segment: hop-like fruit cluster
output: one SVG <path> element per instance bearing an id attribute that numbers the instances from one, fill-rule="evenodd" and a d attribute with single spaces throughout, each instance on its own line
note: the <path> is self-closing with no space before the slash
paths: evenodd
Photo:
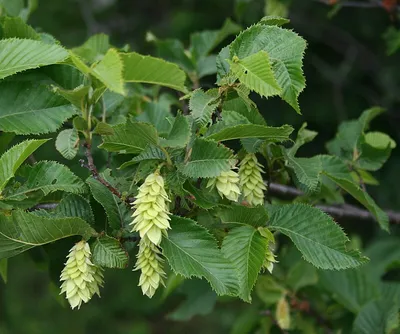
<path id="1" fill-rule="evenodd" d="M 267 189 L 266 188 L 261 173 L 263 172 L 262 165 L 258 161 L 254 154 L 247 154 L 244 159 L 240 163 L 239 173 L 240 179 L 240 185 L 243 191 L 243 195 L 245 200 L 251 205 L 264 205 L 264 195 L 263 191 Z"/>
<path id="2" fill-rule="evenodd" d="M 274 263 L 277 263 L 276 258 L 275 260 L 276 257 L 270 247 L 268 247 L 266 252 L 263 264 L 263 268 L 267 270 L 272 274 L 273 269 L 274 267 Z"/>
<path id="3" fill-rule="evenodd" d="M 239 175 L 233 170 L 231 170 L 226 172 L 222 172 L 218 177 L 210 179 L 207 184 L 207 188 L 212 188 L 216 187 L 219 194 L 222 198 L 225 197 L 229 200 L 237 202 L 240 194 L 241 194 L 239 186 Z"/>
<path id="4" fill-rule="evenodd" d="M 157 246 L 152 243 L 146 236 L 140 240 L 139 247 L 139 251 L 137 257 L 137 262 L 134 270 L 141 270 L 141 273 L 138 285 L 141 287 L 143 294 L 148 296 L 150 298 L 153 296 L 160 284 L 164 285 L 165 273 L 162 266 L 163 259 Z"/>
<path id="5" fill-rule="evenodd" d="M 87 303 L 96 292 L 100 297 L 99 286 L 103 287 L 103 278 L 102 269 L 94 265 L 90 260 L 91 254 L 89 246 L 86 241 L 82 240 L 72 247 L 67 257 L 67 261 L 59 279 L 62 281 L 61 290 L 61 294 L 65 293 L 68 301 L 72 309 L 76 307 L 80 308 L 82 302 Z"/>
<path id="6" fill-rule="evenodd" d="M 169 219 L 170 221 L 168 206 L 169 199 L 164 188 L 164 181 L 157 171 L 149 175 L 139 189 L 136 199 L 133 204 L 134 212 L 132 216 L 134 219 L 131 225 L 134 225 L 132 231 L 139 232 L 141 238 L 147 237 L 153 244 L 158 245 L 160 244 L 163 234 L 167 234 L 166 230 L 170 228 Z"/>

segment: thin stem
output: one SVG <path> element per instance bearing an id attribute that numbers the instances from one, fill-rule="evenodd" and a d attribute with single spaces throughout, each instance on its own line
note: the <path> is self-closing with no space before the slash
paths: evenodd
<path id="1" fill-rule="evenodd" d="M 159 146 L 159 147 L 164 154 L 165 154 L 167 161 L 167 165 L 168 167 L 172 167 L 173 165 L 172 161 L 169 154 L 165 148 L 161 146 Z"/>

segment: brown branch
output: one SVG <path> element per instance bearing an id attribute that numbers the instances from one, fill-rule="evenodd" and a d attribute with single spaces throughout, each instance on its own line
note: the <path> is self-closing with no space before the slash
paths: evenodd
<path id="1" fill-rule="evenodd" d="M 84 144 L 85 150 L 85 155 L 87 159 L 87 165 L 85 164 L 83 160 L 81 160 L 81 165 L 82 167 L 86 167 L 91 173 L 94 179 L 98 180 L 101 183 L 109 189 L 113 194 L 121 199 L 127 203 L 130 204 L 130 199 L 128 198 L 123 198 L 123 196 L 121 192 L 120 192 L 107 181 L 103 178 L 100 175 L 94 163 L 93 157 L 91 151 L 91 146 L 88 142 Z"/>
<path id="2" fill-rule="evenodd" d="M 316 207 L 338 219 L 354 219 L 358 221 L 376 221 L 375 217 L 368 211 L 360 208 L 356 206 L 348 204 L 344 204 L 342 205 L 335 205 L 331 206 L 325 205 L 316 205 Z M 275 197 L 286 200 L 291 200 L 297 197 L 304 195 L 302 191 L 290 186 L 274 183 L 270 183 L 269 194 Z M 391 210 L 385 211 L 388 216 L 391 224 L 400 224 L 400 212 L 396 212 Z"/>

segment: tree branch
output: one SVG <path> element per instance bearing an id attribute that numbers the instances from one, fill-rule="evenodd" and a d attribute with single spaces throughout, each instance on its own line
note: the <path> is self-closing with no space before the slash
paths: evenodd
<path id="1" fill-rule="evenodd" d="M 109 189 L 114 195 L 118 197 L 124 201 L 128 204 L 131 202 L 129 198 L 124 198 L 121 192 L 120 192 L 107 181 L 103 178 L 100 175 L 94 163 L 93 157 L 91 151 L 91 146 L 88 142 L 84 144 L 85 150 L 85 155 L 87 159 L 87 164 L 85 164 L 83 160 L 80 161 L 82 167 L 86 167 L 91 173 L 94 179 L 98 180 L 101 183 Z"/>
<path id="2" fill-rule="evenodd" d="M 375 217 L 368 211 L 352 205 L 348 204 L 344 204 L 342 205 L 334 205 L 330 206 L 326 205 L 316 205 L 316 207 L 325 212 L 338 219 L 353 219 L 359 221 L 376 221 Z M 287 200 L 291 200 L 297 197 L 304 195 L 304 193 L 296 188 L 290 186 L 274 183 L 270 183 L 269 190 L 270 195 L 282 199 Z M 390 223 L 395 224 L 400 224 L 400 212 L 396 212 L 390 210 L 385 212 L 388 215 Z"/>

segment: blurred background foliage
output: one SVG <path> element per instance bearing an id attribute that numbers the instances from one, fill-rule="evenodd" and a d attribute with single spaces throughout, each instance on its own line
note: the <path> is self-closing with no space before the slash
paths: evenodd
<path id="1" fill-rule="evenodd" d="M 255 101 L 271 126 L 289 123 L 298 128 L 306 121 L 309 128 L 319 133 L 316 139 L 301 150 L 300 155 L 307 156 L 326 152 L 325 143 L 334 137 L 338 126 L 342 121 L 358 117 L 364 109 L 378 104 L 388 111 L 372 123 L 372 130 L 386 132 L 400 144 L 400 52 L 396 53 L 400 43 L 396 16 L 379 7 L 368 8 L 328 6 L 328 1 L 296 0 L 160 0 L 142 1 L 120 0 L 41 0 L 29 21 L 31 25 L 54 36 L 68 47 L 80 45 L 92 34 L 102 32 L 110 35 L 112 44 L 119 46 L 129 44 L 134 51 L 155 54 L 154 45 L 146 41 L 146 34 L 150 31 L 159 38 L 178 38 L 187 46 L 192 32 L 220 28 L 227 16 L 245 27 L 257 21 L 264 15 L 280 15 L 290 17 L 291 27 L 308 41 L 304 70 L 307 80 L 307 88 L 299 98 L 303 115 L 298 115 L 278 99 Z M 325 333 L 327 328 L 335 327 L 334 322 L 348 320 L 350 329 L 354 316 L 370 298 L 351 290 L 355 287 L 371 291 L 365 279 L 383 284 L 388 297 L 398 290 L 400 256 L 398 244 L 399 229 L 394 228 L 390 238 L 375 225 L 346 220 L 342 224 L 357 246 L 361 245 L 375 262 L 359 274 L 352 272 L 338 276 L 320 273 L 299 259 L 300 255 L 292 248 L 282 247 L 274 281 L 267 275 L 262 276 L 255 290 L 253 305 L 226 298 L 217 298 L 202 281 L 186 281 L 171 295 L 159 294 L 152 300 L 143 297 L 135 286 L 138 274 L 122 271 L 107 271 L 105 288 L 100 299 L 96 298 L 78 312 L 69 310 L 55 283 L 72 240 L 63 241 L 54 251 L 51 245 L 10 259 L 7 285 L 0 282 L 0 334 L 99 333 L 254 333 L 256 328 L 261 333 L 268 333 L 273 322 L 271 318 L 275 311 L 273 307 L 285 289 L 279 282 L 284 278 L 291 291 L 300 291 L 295 297 L 288 297 L 293 308 L 300 311 L 293 314 L 297 319 L 299 333 Z M 399 181 L 400 149 L 398 145 L 387 164 L 375 175 L 381 185 L 370 186 L 368 190 L 382 208 L 400 211 Z M 201 85 L 206 87 L 215 83 L 215 77 L 202 78 Z M 340 292 L 347 288 L 352 299 L 340 300 Z M 312 299 L 311 306 L 322 312 L 322 317 L 313 313 L 308 299 Z M 58 253 L 60 257 L 49 260 L 48 252 Z M 271 333 L 282 332 L 275 326 Z M 392 269 L 388 272 L 386 265 L 390 263 Z M 312 288 L 318 282 L 319 291 Z M 383 276 L 385 283 L 377 282 Z M 169 286 L 180 283 L 171 281 Z M 306 296 L 303 301 L 297 296 Z"/>

